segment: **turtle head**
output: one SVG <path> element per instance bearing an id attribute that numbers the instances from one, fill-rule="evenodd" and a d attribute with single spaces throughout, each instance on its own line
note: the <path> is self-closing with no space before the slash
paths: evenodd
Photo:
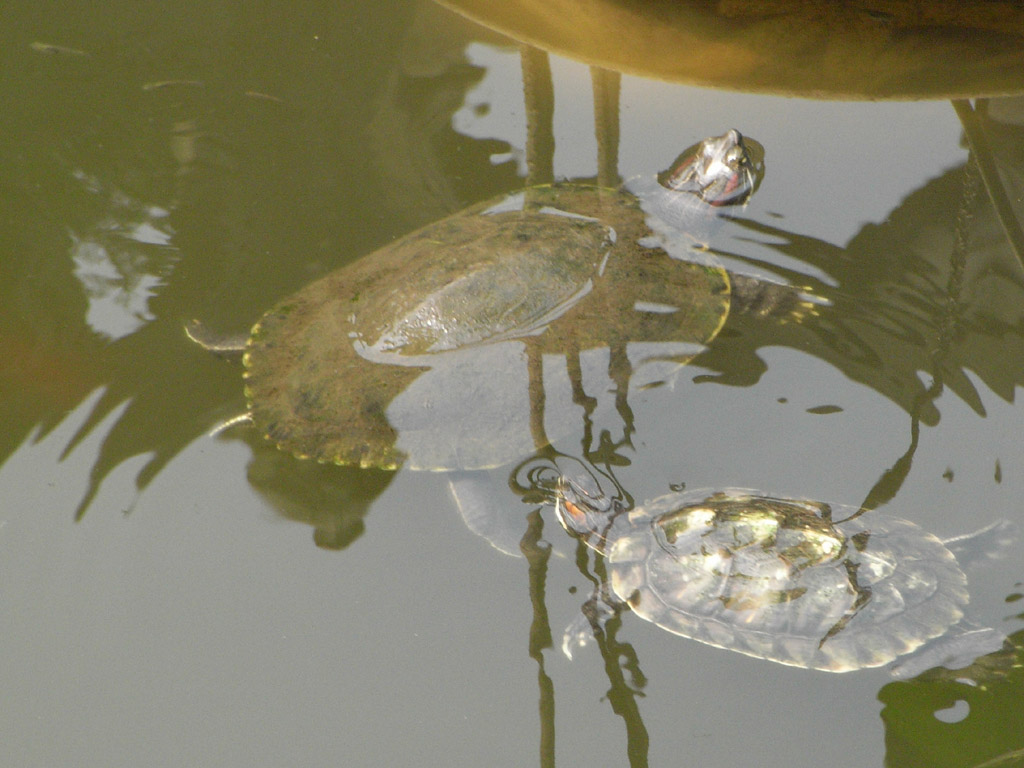
<path id="1" fill-rule="evenodd" d="M 555 487 L 555 510 L 559 521 L 566 531 L 581 538 L 592 548 L 598 549 L 603 545 L 608 528 L 614 520 L 617 504 L 600 489 L 590 476 L 573 478 L 563 475 L 558 478 Z"/>
<path id="2" fill-rule="evenodd" d="M 708 138 L 684 151 L 668 170 L 658 176 L 659 183 L 667 189 L 696 196 L 704 202 L 717 207 L 745 204 L 759 184 L 764 172 L 763 149 L 758 143 L 744 138 L 737 130 L 731 129 L 721 136 Z"/>

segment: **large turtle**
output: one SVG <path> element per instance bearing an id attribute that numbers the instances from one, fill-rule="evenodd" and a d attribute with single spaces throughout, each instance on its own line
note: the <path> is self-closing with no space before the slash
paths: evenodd
<path id="1" fill-rule="evenodd" d="M 570 430 L 570 425 L 535 416 L 544 393 L 534 374 L 540 354 L 636 340 L 674 343 L 672 362 L 682 364 L 718 333 L 730 308 L 730 277 L 720 265 L 694 257 L 691 246 L 705 234 L 718 209 L 746 201 L 759 179 L 760 162 L 735 130 L 693 146 L 657 181 L 634 181 L 636 193 L 568 182 L 534 187 L 482 203 L 420 229 L 308 285 L 269 310 L 255 325 L 243 349 L 248 416 L 258 431 L 284 451 L 325 462 L 373 467 L 449 470 L 497 467 L 540 448 L 549 432 Z"/>
<path id="2" fill-rule="evenodd" d="M 713 646 L 791 666 L 841 672 L 886 665 L 943 636 L 942 643 L 893 669 L 896 675 L 906 677 L 942 663 L 963 667 L 979 655 L 1000 649 L 1005 637 L 993 629 L 971 627 L 962 621 L 968 598 L 967 579 L 953 552 L 963 550 L 967 536 L 944 542 L 911 522 L 872 511 L 861 514 L 850 508 L 803 500 L 772 497 L 747 490 L 673 491 L 629 512 L 577 481 L 563 476 L 557 484 L 556 513 L 563 526 L 605 556 L 611 599 L 627 604 L 639 616 L 671 632 Z M 1006 540 L 1009 524 L 1001 521 L 969 537 L 973 539 Z"/>

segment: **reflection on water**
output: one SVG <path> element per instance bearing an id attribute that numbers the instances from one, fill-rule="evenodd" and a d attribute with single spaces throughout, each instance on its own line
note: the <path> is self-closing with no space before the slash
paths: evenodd
<path id="1" fill-rule="evenodd" d="M 173 233 L 165 230 L 169 211 L 158 206 L 148 206 L 131 199 L 118 190 L 104 190 L 100 181 L 75 168 L 70 174 L 82 184 L 83 190 L 92 195 L 108 195 L 109 199 L 101 207 L 106 215 L 85 232 L 69 233 L 71 240 L 70 254 L 75 266 L 74 272 L 89 299 L 86 322 L 96 333 L 115 339 L 136 332 L 143 323 L 155 319 L 147 304 L 162 284 L 160 276 L 169 270 L 166 257 L 160 252 L 169 247 Z"/>
<path id="2" fill-rule="evenodd" d="M 268 595 L 293 575 L 299 592 L 313 563 L 317 590 L 342 596 L 300 618 L 344 615 L 344 626 L 310 647 L 289 646 L 338 692 L 323 709 L 344 711 L 345 729 L 377 751 L 399 748 L 392 723 L 428 722 L 448 754 L 469 743 L 491 758 L 497 726 L 472 719 L 474 734 L 436 723 L 439 697 L 459 711 L 463 695 L 509 688 L 502 726 L 539 704 L 541 764 L 555 762 L 555 702 L 563 762 L 601 751 L 622 763 L 622 732 L 604 733 L 608 706 L 622 719 L 628 761 L 637 766 L 690 756 L 745 764 L 744 743 L 760 756 L 768 738 L 749 702 L 786 685 L 805 725 L 783 739 L 801 744 L 824 702 L 857 708 L 877 682 L 828 683 L 751 668 L 670 644 L 592 603 L 584 628 L 597 646 L 599 670 L 582 651 L 570 669 L 552 647 L 550 622 L 562 626 L 586 595 L 565 595 L 565 578 L 598 591 L 609 582 L 602 556 L 564 537 L 541 532 L 550 504 L 522 474 L 532 463 L 583 464 L 621 480 L 615 491 L 625 509 L 691 479 L 690 464 L 707 456 L 718 462 L 713 483 L 745 484 L 760 443 L 798 464 L 779 484 L 815 485 L 848 472 L 868 508 L 897 500 L 926 518 L 934 495 L 961 532 L 1018 512 L 1005 499 L 1017 491 L 1020 463 L 1010 447 L 996 457 L 998 493 L 957 469 L 955 485 L 922 471 L 919 451 L 948 466 L 998 449 L 1001 428 L 1014 434 L 1013 406 L 1024 366 L 1023 280 L 1012 222 L 1020 223 L 1021 151 L 1019 105 L 1011 100 L 973 104 L 981 134 L 968 135 L 983 181 L 974 203 L 966 148 L 951 148 L 880 222 L 863 222 L 852 237 L 823 221 L 813 235 L 795 221 L 809 199 L 834 196 L 837 219 L 870 218 L 846 208 L 858 161 L 792 149 L 839 122 L 799 101 L 775 105 L 692 90 L 659 91 L 658 104 L 638 89 L 624 92 L 622 144 L 650 170 L 697 136 L 735 124 L 765 141 L 772 172 L 748 209 L 731 211 L 705 253 L 725 266 L 607 261 L 567 333 L 555 327 L 522 341 L 512 364 L 497 355 L 478 364 L 480 379 L 520 393 L 497 410 L 476 378 L 421 377 L 396 407 L 408 426 L 426 394 L 448 397 L 457 450 L 473 440 L 493 450 L 482 466 L 510 461 L 517 467 L 447 476 L 471 528 L 504 551 L 525 553 L 529 580 L 500 597 L 475 592 L 505 566 L 471 535 L 462 551 L 446 526 L 455 505 L 429 496 L 430 478 L 297 461 L 241 429 L 221 438 L 250 453 L 248 483 L 279 516 L 311 527 L 316 545 L 345 552 L 318 559 L 298 525 L 303 550 L 261 560 Z M 514 45 L 431 6 L 396 2 L 329 9 L 228 9 L 136 29 L 127 7 L 44 19 L 26 6 L 31 38 L 7 24 L 0 32 L 0 197 L 0 458 L 7 470 L 1 540 L 34 546 L 19 525 L 58 526 L 77 511 L 84 521 L 65 536 L 71 557 L 42 557 L 39 573 L 5 575 L 5 613 L 36 602 L 37 583 L 82 583 L 80 616 L 110 617 L 87 596 L 92 568 L 117 571 L 122 557 L 84 534 L 145 499 L 160 514 L 130 517 L 119 530 L 144 538 L 154 517 L 172 525 L 184 511 L 155 491 L 169 466 L 210 448 L 207 429 L 244 409 L 240 370 L 190 345 L 182 330 L 191 317 L 224 331 L 242 331 L 280 298 L 428 223 L 523 185 L 529 158 L 519 78 L 502 78 Z M 965 724 L 997 736 L 977 741 L 975 764 L 1011 764 L 1021 751 L 1012 703 L 1021 693 L 1018 630 L 1013 651 L 986 655 L 954 679 L 937 672 L 882 688 L 889 765 L 919 765 L 929 745 L 963 738 Z M 260 642 L 284 643 L 279 618 L 254 596 L 244 612 L 259 617 L 237 638 L 221 605 L 199 616 L 187 604 L 237 573 L 232 565 L 165 607 L 167 624 L 229 638 L 231 662 L 208 658 L 191 638 L 165 660 L 167 668 L 213 671 L 196 703 L 218 730 L 238 732 L 222 715 L 275 699 L 281 680 L 242 701 L 212 690 Z M 551 176 L 615 178 L 609 121 L 593 140 L 585 70 L 556 63 L 557 118 Z M 59 671 L 33 684 L 60 714 L 66 679 L 78 679 L 90 653 L 90 631 L 49 611 L 46 652 L 28 653 L 35 627 L 11 622 L 12 665 Z M 739 392 L 755 404 L 767 380 L 814 395 L 813 418 L 842 424 L 825 442 L 802 444 L 796 417 L 776 436 L 769 415 L 716 406 Z M 908 415 L 889 430 L 903 445 L 871 467 L 852 467 L 850 402 L 884 415 L 891 403 Z M 703 269 L 725 277 L 729 308 L 690 338 L 678 334 L 679 306 L 694 306 L 684 276 Z M 972 603 L 994 627 L 992 606 L 1021 576 L 995 562 L 971 581 Z M 879 130 L 855 147 L 883 173 L 908 140 Z M 139 681 L 112 665 L 104 695 L 88 698 L 100 721 L 116 722 L 109 705 Z M 125 653 L 152 689 L 177 684 L 144 642 Z M 859 710 L 836 738 L 882 749 L 874 713 Z M 114 580 L 127 616 L 135 595 L 155 612 L 144 566 Z M 837 392 L 773 362 L 801 357 L 836 374 Z M 922 428 L 983 422 L 984 446 Z M 201 520 L 216 520 L 233 501 L 210 493 L 190 508 Z M 392 677 L 353 686 L 387 643 Z M 681 424 L 695 390 L 713 404 L 701 424 Z M 319 725 L 299 685 L 277 701 Z M 419 685 L 430 690 L 430 706 L 395 714 Z M 24 734 L 52 715 L 18 704 Z M 537 667 L 539 689 L 517 690 L 526 657 Z M 194 565 L 192 546 L 167 554 L 185 572 Z M 399 430 L 400 451 L 421 453 L 412 432 Z M 507 421 L 459 417 L 471 404 Z M 528 649 L 513 645 L 526 635 L 523 606 L 533 609 Z M 363 532 L 370 512 L 391 537 Z M 30 505 L 29 481 L 54 490 Z M 120 638 L 103 635 L 103 647 L 121 656 Z M 516 739 L 532 752 L 532 720 Z M 132 720 L 147 741 L 159 726 Z M 48 722 L 60 742 L 74 729 Z M 664 153 L 652 124 L 672 139 Z M 21 474 L 29 462 L 51 477 Z M 501 424 L 525 427 L 518 442 Z M 596 676 L 603 691 L 579 693 Z M 418 444 L 432 442 L 429 417 Z M 267 521 L 239 514 L 258 531 Z M 1014 614 L 999 629 L 1018 629 Z"/>
<path id="3" fill-rule="evenodd" d="M 296 462 L 293 457 L 277 450 L 254 434 L 244 435 L 253 455 L 248 467 L 247 478 L 252 487 L 264 496 L 278 514 L 287 519 L 313 527 L 313 541 L 319 547 L 335 550 L 347 548 L 364 532 L 364 518 L 374 501 L 386 488 L 393 478 L 394 472 L 341 467 L 310 462 Z"/>
<path id="4" fill-rule="evenodd" d="M 783 277 L 800 281 L 829 303 L 812 324 L 784 329 L 774 341 L 795 346 L 811 343 L 815 354 L 909 410 L 928 386 L 915 375 L 918 370 L 939 377 L 979 413 L 983 410 L 977 390 L 964 371 L 973 370 L 990 388 L 1009 400 L 1020 381 L 1018 365 L 1005 366 L 1006 355 L 1018 355 L 1022 281 L 1013 255 L 991 206 L 980 202 L 968 212 L 968 231 L 958 234 L 957 225 L 965 183 L 965 169 L 953 169 L 913 193 L 881 225 L 868 224 L 843 248 L 759 222 L 745 221 L 742 225 L 770 239 L 767 246 L 827 274 L 829 279 L 812 279 L 796 270 L 784 271 Z M 949 292 L 957 234 L 968 236 L 963 276 L 951 306 Z M 732 362 L 726 355 L 744 354 L 742 349 L 731 350 L 725 342 L 721 351 L 713 351 L 704 359 L 709 368 L 723 368 Z M 922 415 L 924 423 L 935 423 L 939 414 L 930 407 Z M 944 339 L 942 330 L 952 319 L 955 323 L 951 339 Z M 719 381 L 748 386 L 753 380 L 731 380 L 723 373 Z M 885 255 L 888 268 L 884 271 L 875 268 L 878 256 Z M 949 343 L 949 349 L 936 358 L 939 343 Z M 749 339 L 737 339 L 736 345 L 750 346 Z"/>
<path id="5" fill-rule="evenodd" d="M 1024 757 L 1024 721 L 1017 703 L 1024 687 L 1024 633 L 1017 632 L 1011 639 L 1012 646 L 1000 653 L 984 657 L 967 669 L 955 671 L 936 670 L 910 682 L 895 682 L 883 687 L 877 696 L 884 706 L 881 716 L 886 728 L 886 768 L 900 768 L 925 765 L 947 768 L 990 766 L 996 768 L 1020 765 Z"/>
<path id="6" fill-rule="evenodd" d="M 515 73 L 519 68 L 519 51 L 494 49 L 477 43 L 471 43 L 465 50 L 465 57 L 472 64 L 485 68 L 486 74 L 477 86 L 466 92 L 462 105 L 452 116 L 452 126 L 457 132 L 481 140 L 496 139 L 508 142 L 511 148 L 507 153 L 495 154 L 489 158 L 492 163 L 515 161 L 519 176 L 527 176 L 526 149 L 526 124 L 525 115 L 515 115 L 515 123 L 509 125 L 501 114 L 494 115 L 495 107 L 517 100 L 522 92 L 522 79 L 514 75 L 510 77 L 505 73 Z M 501 63 L 496 63 L 495 58 L 507 60 Z M 511 136 L 519 137 L 510 141 Z"/>

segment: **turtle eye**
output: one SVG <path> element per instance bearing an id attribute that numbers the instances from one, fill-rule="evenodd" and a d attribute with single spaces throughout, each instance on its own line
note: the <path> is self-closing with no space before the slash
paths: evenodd
<path id="1" fill-rule="evenodd" d="M 586 516 L 583 510 L 576 504 L 566 501 L 564 505 L 565 510 L 569 516 L 579 523 L 581 523 L 585 521 Z"/>
<path id="2" fill-rule="evenodd" d="M 587 512 L 585 508 L 567 500 L 562 499 L 558 509 L 564 525 L 577 533 L 586 533 L 590 527 Z"/>

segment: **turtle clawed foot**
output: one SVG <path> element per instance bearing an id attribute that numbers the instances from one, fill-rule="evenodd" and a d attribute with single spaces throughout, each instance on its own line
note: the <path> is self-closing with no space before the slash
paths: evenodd
<path id="1" fill-rule="evenodd" d="M 561 649 L 564 655 L 571 661 L 577 651 L 589 645 L 599 633 L 603 633 L 605 624 L 618 613 L 616 609 L 599 599 L 590 599 L 582 606 L 580 612 L 570 624 L 564 629 Z"/>
<path id="2" fill-rule="evenodd" d="M 564 629 L 561 649 L 564 655 L 571 661 L 577 651 L 587 646 L 594 638 L 592 629 L 586 616 L 581 613 Z"/>

